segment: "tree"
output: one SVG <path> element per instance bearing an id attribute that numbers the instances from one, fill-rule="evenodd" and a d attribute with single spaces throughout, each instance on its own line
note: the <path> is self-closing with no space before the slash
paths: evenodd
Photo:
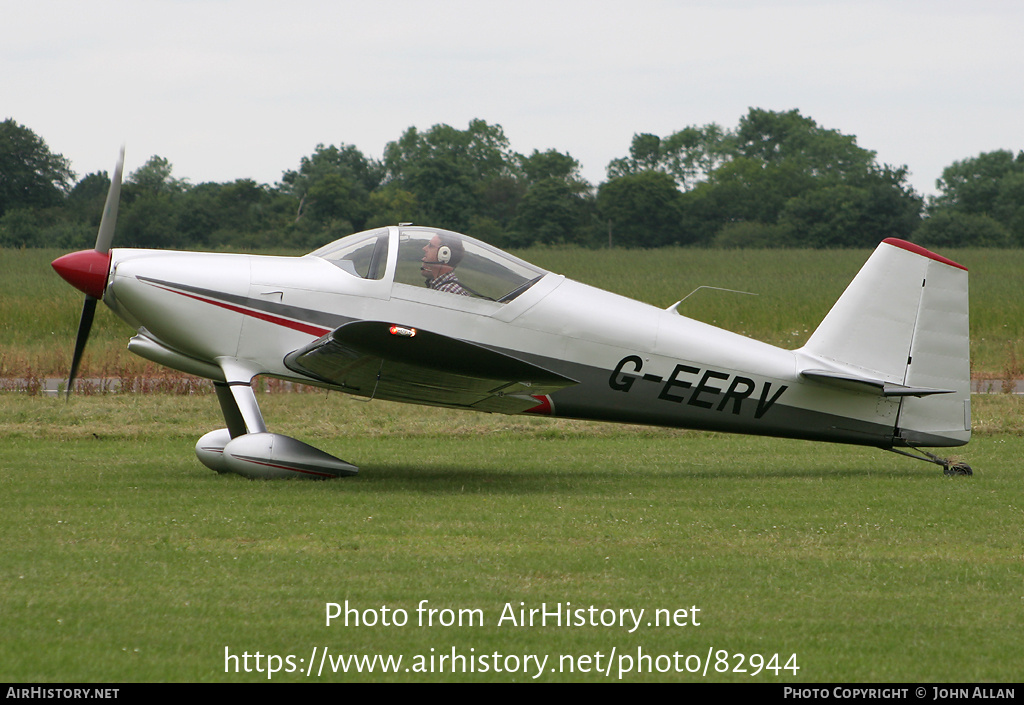
<path id="1" fill-rule="evenodd" d="M 733 245 L 743 242 L 766 242 L 769 237 L 780 238 L 775 244 L 820 247 L 871 246 L 888 236 L 908 237 L 920 223 L 922 200 L 907 183 L 907 169 L 877 165 L 874 152 L 858 147 L 855 137 L 822 127 L 798 111 L 776 112 L 752 108 L 740 121 L 736 129 L 721 140 L 723 159 L 704 181 L 683 196 L 683 218 L 686 229 L 699 234 L 699 241 L 712 240 Z M 743 223 L 753 224 L 748 228 L 737 227 Z"/>
<path id="2" fill-rule="evenodd" d="M 53 154 L 44 141 L 28 128 L 17 123 L 12 119 L 6 119 L 0 126 L 0 217 L 11 208 L 43 208 L 61 205 L 75 177 L 68 160 L 59 154 Z"/>
<path id="3" fill-rule="evenodd" d="M 988 215 L 964 213 L 954 210 L 944 210 L 924 220 L 912 239 L 922 245 L 934 248 L 961 247 L 1007 247 L 1010 243 L 1010 234 L 1003 225 Z"/>
<path id="4" fill-rule="evenodd" d="M 811 176 L 834 182 L 857 178 L 867 173 L 874 166 L 875 152 L 858 147 L 855 137 L 820 127 L 813 119 L 801 115 L 799 111 L 777 112 L 751 108 L 747 115 L 742 118 L 735 133 L 736 154 L 756 160 L 764 164 L 790 164 Z"/>
<path id="5" fill-rule="evenodd" d="M 713 171 L 727 162 L 734 154 L 731 135 L 714 122 L 703 126 L 689 126 L 663 139 L 655 135 L 646 133 L 634 134 L 629 157 L 614 160 L 606 167 L 609 178 L 638 173 L 644 171 L 660 171 L 673 176 L 679 188 L 686 192 L 708 178 Z"/>
<path id="6" fill-rule="evenodd" d="M 1012 236 L 1014 246 L 1024 246 L 1024 173 L 1012 173 L 1001 180 L 999 193 L 995 201 L 993 212 L 993 216 L 1008 229 Z"/>
<path id="7" fill-rule="evenodd" d="M 582 231 L 588 211 L 586 202 L 565 179 L 551 176 L 531 185 L 519 204 L 513 225 L 514 245 L 524 247 L 537 243 L 554 244 L 579 242 L 582 238 Z"/>
<path id="8" fill-rule="evenodd" d="M 176 179 L 172 177 L 173 167 L 167 159 L 154 154 L 143 166 L 131 173 L 127 181 L 130 191 L 141 192 L 151 194 L 170 194 L 179 193 L 189 188 L 187 179 Z"/>
<path id="9" fill-rule="evenodd" d="M 177 179 L 172 176 L 173 167 L 168 159 L 153 154 L 144 165 L 130 174 L 123 187 L 118 222 L 118 243 L 131 247 L 169 248 L 186 246 L 191 243 L 179 227 L 180 210 L 178 198 L 190 188 L 187 179 Z"/>
<path id="10" fill-rule="evenodd" d="M 251 246 L 257 236 L 269 230 L 280 231 L 288 227 L 291 217 L 291 208 L 275 208 L 275 204 L 284 197 L 250 179 L 240 179 L 230 183 L 203 183 L 191 188 L 174 199 L 177 227 L 185 243 L 197 243 L 207 246 Z"/>
<path id="11" fill-rule="evenodd" d="M 416 215 L 421 210 L 415 196 L 410 192 L 391 185 L 376 189 L 369 197 L 370 216 L 364 227 L 370 228 L 384 226 L 404 222 L 415 222 Z"/>
<path id="12" fill-rule="evenodd" d="M 312 155 L 302 158 L 299 169 L 285 172 L 282 178 L 281 191 L 296 199 L 296 221 L 307 215 L 320 225 L 341 219 L 351 223 L 351 227 L 362 229 L 370 211 L 369 202 L 370 194 L 380 186 L 383 176 L 383 166 L 378 162 L 368 158 L 353 145 L 329 146 L 318 144 Z"/>
<path id="13" fill-rule="evenodd" d="M 214 234 L 221 230 L 225 219 L 220 202 L 221 185 L 214 183 L 203 183 L 189 190 L 177 205 L 177 227 L 187 242 L 205 245 L 212 244 Z"/>
<path id="14" fill-rule="evenodd" d="M 733 130 L 725 130 L 715 123 L 685 128 L 663 139 L 648 133 L 635 134 L 627 157 L 611 161 L 607 169 L 610 180 L 645 173 L 661 173 L 671 176 L 684 195 L 680 202 L 680 230 L 689 242 L 764 242 L 771 237 L 795 241 L 806 246 L 850 246 L 894 234 L 906 237 L 918 224 L 922 200 L 905 184 L 906 170 L 877 166 L 874 152 L 858 147 L 855 137 L 824 128 L 795 109 L 782 113 L 752 107 Z"/>
<path id="15" fill-rule="evenodd" d="M 299 170 L 286 172 L 281 179 L 287 190 L 299 195 L 310 183 L 328 175 L 338 175 L 360 185 L 368 194 L 379 186 L 383 177 L 383 167 L 380 162 L 366 157 L 355 145 L 328 146 L 319 143 L 311 156 L 301 158 Z"/>
<path id="16" fill-rule="evenodd" d="M 701 182 L 706 181 L 715 170 L 722 166 L 735 156 L 734 137 L 715 122 L 702 126 L 690 126 L 669 136 L 664 142 L 663 151 L 669 166 L 669 171 L 676 179 L 681 188 L 685 190 L 691 189 Z"/>
<path id="17" fill-rule="evenodd" d="M 500 125 L 492 125 L 475 118 L 464 131 L 445 124 L 435 125 L 424 133 L 410 126 L 397 141 L 389 143 L 384 150 L 385 183 L 412 193 L 421 209 L 417 220 L 452 229 L 469 228 L 471 223 L 486 220 L 506 228 L 515 210 L 515 206 L 525 190 L 517 183 L 520 177 L 519 156 L 512 151 Z"/>
<path id="18" fill-rule="evenodd" d="M 354 182 L 337 174 L 328 174 L 314 182 L 307 191 L 313 217 L 317 222 L 325 224 L 338 221 L 346 221 L 350 229 L 356 229 L 355 222 L 361 226 L 366 219 L 368 194 L 362 193 Z"/>
<path id="19" fill-rule="evenodd" d="M 75 220 L 90 224 L 94 227 L 98 227 L 101 219 L 105 201 L 111 182 L 106 171 L 85 175 L 71 190 L 66 199 L 66 204 L 69 217 Z"/>
<path id="20" fill-rule="evenodd" d="M 941 194 L 934 198 L 930 205 L 930 210 L 935 211 L 946 208 L 951 208 L 964 213 L 983 214 L 993 214 L 1003 179 L 1012 175 L 1024 173 L 1024 152 L 1019 152 L 1015 159 L 1011 151 L 1001 150 L 981 154 L 975 157 L 955 162 L 944 169 L 941 178 L 935 183 Z"/>
<path id="21" fill-rule="evenodd" d="M 419 220 L 452 230 L 466 230 L 478 208 L 478 199 L 476 189 L 478 182 L 455 160 L 440 155 L 435 159 L 428 159 L 409 165 L 399 185 L 412 193 L 421 207 Z"/>
<path id="22" fill-rule="evenodd" d="M 610 227 L 614 244 L 629 247 L 655 247 L 674 244 L 687 244 L 693 241 L 693 235 L 681 228 L 681 195 L 672 176 L 656 171 L 644 171 L 639 173 L 627 175 L 612 179 L 600 186 L 597 195 L 597 209 L 600 219 Z"/>
<path id="23" fill-rule="evenodd" d="M 578 161 L 570 155 L 551 149 L 541 152 L 535 149 L 531 155 L 520 158 L 520 165 L 526 180 L 529 184 L 535 184 L 547 179 L 555 179 L 560 180 L 571 187 L 574 191 L 579 192 L 590 189 L 590 185 L 581 177 L 581 167 Z"/>
<path id="24" fill-rule="evenodd" d="M 630 157 L 614 160 L 607 166 L 607 172 L 610 179 L 639 173 L 645 171 L 663 170 L 663 162 L 661 150 L 661 138 L 656 135 L 648 133 L 638 133 L 633 136 L 630 148 Z"/>
<path id="25" fill-rule="evenodd" d="M 792 246 L 833 248 L 838 247 L 873 247 L 887 237 L 909 238 L 920 224 L 922 201 L 905 183 L 906 171 L 887 168 L 873 171 L 861 180 L 813 189 L 787 201 L 778 221 L 787 227 Z"/>
<path id="26" fill-rule="evenodd" d="M 738 157 L 717 169 L 708 181 L 700 184 L 681 198 L 682 216 L 688 230 L 692 232 L 694 241 L 709 242 L 721 228 L 729 223 L 748 222 L 770 225 L 777 224 L 788 201 L 813 188 L 813 179 L 795 164 L 789 163 L 766 164 L 753 157 Z"/>
<path id="27" fill-rule="evenodd" d="M 188 243 L 179 228 L 178 219 L 179 214 L 170 195 L 165 193 L 153 193 L 146 191 L 130 202 L 121 204 L 118 222 L 118 244 L 128 247 L 157 248 L 174 248 L 186 246 Z"/>
<path id="28" fill-rule="evenodd" d="M 489 125 L 485 120 L 473 119 L 466 130 L 459 130 L 447 124 L 437 124 L 422 134 L 414 127 L 408 128 L 398 141 L 389 143 L 384 149 L 384 165 L 388 181 L 402 180 L 408 169 L 433 159 L 449 161 L 476 180 L 484 180 L 515 172 L 517 160 L 500 125 Z"/>
<path id="29" fill-rule="evenodd" d="M 870 247 L 880 240 L 866 223 L 869 208 L 867 191 L 847 185 L 837 185 L 808 191 L 799 197 L 790 199 L 779 219 L 780 223 L 787 226 L 791 244 L 800 247 L 834 248 L 839 247 Z"/>
<path id="30" fill-rule="evenodd" d="M 908 239 L 920 225 L 924 207 L 924 201 L 908 182 L 910 172 L 905 166 L 897 168 L 887 165 L 880 168 L 873 168 L 863 180 L 855 183 L 869 192 L 870 211 L 867 215 L 866 224 L 876 240 L 869 245 L 888 237 Z"/>
<path id="31" fill-rule="evenodd" d="M 1000 224 L 1010 237 L 1010 241 L 1015 244 L 1024 244 L 1024 152 L 1020 152 L 1015 156 L 1007 149 L 980 154 L 976 157 L 955 162 L 944 170 L 942 176 L 936 183 L 941 193 L 930 201 L 928 211 L 932 217 L 954 214 L 988 217 Z M 979 235 L 978 221 L 965 221 L 961 219 L 960 223 L 969 222 L 976 224 L 964 235 L 968 242 L 980 239 L 991 240 L 991 235 Z M 933 224 L 927 224 L 929 233 L 940 226 Z M 935 223 L 945 223 L 941 219 Z"/>

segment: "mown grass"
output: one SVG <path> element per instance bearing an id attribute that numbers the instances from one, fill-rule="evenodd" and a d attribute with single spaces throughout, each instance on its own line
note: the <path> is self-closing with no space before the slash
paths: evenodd
<path id="1" fill-rule="evenodd" d="M 714 286 L 759 294 L 755 296 L 708 290 L 698 291 L 679 308 L 685 315 L 789 349 L 804 343 L 869 255 L 861 250 L 708 250 L 673 248 L 658 250 L 585 250 L 577 248 L 535 248 L 516 253 L 532 262 L 575 279 L 665 308 L 700 286 Z M 0 377 L 55 376 L 66 374 L 80 314 L 82 296 L 59 279 L 48 263 L 61 253 L 54 250 L 5 250 L 0 250 Z M 971 269 L 972 370 L 977 376 L 994 377 L 1024 377 L 1024 250 L 974 250 L 943 252 Z M 82 367 L 83 376 L 156 375 L 154 366 L 125 352 L 125 344 L 132 331 L 101 305 Z"/>
<path id="2" fill-rule="evenodd" d="M 976 437 L 962 454 L 976 469 L 974 478 L 947 478 L 932 466 L 875 450 L 723 435 L 423 409 L 320 393 L 261 395 L 267 424 L 361 465 L 360 476 L 331 482 L 258 482 L 211 473 L 191 453 L 196 437 L 222 424 L 211 396 L 119 395 L 57 399 L 0 393 L 0 489 L 2 496 L 0 559 L 0 681 L 266 681 L 266 673 L 224 673 L 224 651 L 309 656 L 314 645 L 338 654 L 467 654 L 548 654 L 550 668 L 562 654 L 707 654 L 709 648 L 735 653 L 796 655 L 800 672 L 761 673 L 629 674 L 623 680 L 798 682 L 1013 682 L 1019 679 L 1019 624 L 1024 595 L 1022 499 L 1017 460 L 1024 451 L 1022 400 L 1010 395 L 975 396 Z M 546 602 L 617 609 L 700 608 L 700 626 L 670 627 L 500 627 L 495 624 L 505 603 L 535 608 Z M 325 603 L 347 601 L 361 609 L 406 609 L 414 622 L 421 599 L 434 608 L 479 609 L 487 618 L 483 626 L 326 627 Z M 526 674 L 323 675 L 319 680 L 530 680 Z M 615 681 L 614 675 L 545 673 L 539 680 Z M 282 673 L 274 681 L 298 681 L 302 676 Z"/>

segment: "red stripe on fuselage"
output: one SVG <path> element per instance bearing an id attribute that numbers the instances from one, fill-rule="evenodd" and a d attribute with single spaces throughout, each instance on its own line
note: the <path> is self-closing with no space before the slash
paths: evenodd
<path id="1" fill-rule="evenodd" d="M 299 321 L 288 319 L 252 309 L 246 308 L 209 298 L 189 293 L 152 283 L 153 286 L 190 298 L 228 310 L 245 315 L 311 335 L 318 337 L 327 334 L 331 330 Z"/>

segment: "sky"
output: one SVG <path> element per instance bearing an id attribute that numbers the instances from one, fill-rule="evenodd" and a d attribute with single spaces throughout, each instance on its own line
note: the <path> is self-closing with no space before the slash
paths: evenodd
<path id="1" fill-rule="evenodd" d="M 422 131 L 442 122 L 464 130 L 474 118 L 501 125 L 512 149 L 523 154 L 553 149 L 573 155 L 592 184 L 604 182 L 609 161 L 626 155 L 635 132 L 667 136 L 687 126 L 713 123 L 733 129 L 752 106 L 778 112 L 796 109 L 825 128 L 852 135 L 883 164 L 909 167 L 911 183 L 920 194 L 933 194 L 944 166 L 991 150 L 1024 150 L 1024 3 L 1014 0 L 674 0 L 467 0 L 89 0 L 0 0 L 0 119 L 12 118 L 44 139 L 51 150 L 66 157 L 79 178 L 96 171 L 112 171 L 121 144 L 126 146 L 126 174 L 158 155 L 171 161 L 174 176 L 195 184 L 249 178 L 272 185 L 320 145 L 352 144 L 375 160 L 411 125 Z"/>

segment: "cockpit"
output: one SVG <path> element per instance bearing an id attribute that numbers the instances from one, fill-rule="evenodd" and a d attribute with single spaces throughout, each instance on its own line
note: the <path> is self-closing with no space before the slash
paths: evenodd
<path id="1" fill-rule="evenodd" d="M 460 291 L 474 298 L 501 303 L 512 301 L 545 276 L 548 272 L 478 240 L 452 231 L 416 226 L 399 226 L 361 232 L 345 237 L 310 253 L 331 263 L 349 275 L 369 280 L 393 279 L 394 283 L 423 288 L 437 275 L 430 268 L 440 264 L 457 276 Z M 392 248 L 397 248 L 397 257 L 388 258 Z M 457 257 L 452 257 L 452 249 L 458 252 Z M 441 247 L 441 255 L 439 259 L 437 253 Z"/>

